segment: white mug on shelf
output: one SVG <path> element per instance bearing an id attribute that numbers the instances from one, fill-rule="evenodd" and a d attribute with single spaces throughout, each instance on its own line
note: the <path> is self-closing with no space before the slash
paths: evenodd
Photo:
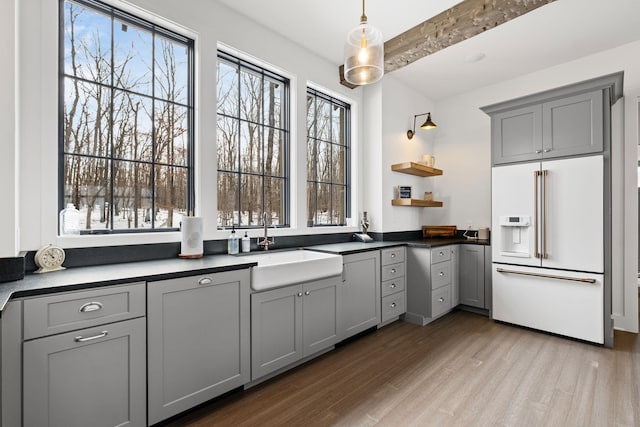
<path id="1" fill-rule="evenodd" d="M 422 156 L 422 161 L 421 163 L 429 167 L 433 167 L 435 163 L 435 157 L 429 154 L 425 154 L 423 155 Z"/>

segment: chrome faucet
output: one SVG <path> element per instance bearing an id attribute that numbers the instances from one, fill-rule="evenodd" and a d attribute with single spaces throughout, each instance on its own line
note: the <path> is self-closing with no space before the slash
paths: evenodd
<path id="1" fill-rule="evenodd" d="M 267 217 L 267 213 L 266 210 L 263 214 L 264 232 L 264 236 L 262 241 L 259 240 L 259 236 L 257 244 L 259 247 L 263 247 L 263 250 L 268 250 L 270 246 L 274 244 L 275 242 L 275 238 L 272 238 L 272 240 L 269 240 L 268 236 Z"/>

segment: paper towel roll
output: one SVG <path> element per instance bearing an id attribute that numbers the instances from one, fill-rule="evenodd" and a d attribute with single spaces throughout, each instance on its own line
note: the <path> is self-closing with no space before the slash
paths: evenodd
<path id="1" fill-rule="evenodd" d="M 183 216 L 181 223 L 181 252 L 178 256 L 185 258 L 198 258 L 203 256 L 203 223 L 201 217 L 187 216 Z"/>

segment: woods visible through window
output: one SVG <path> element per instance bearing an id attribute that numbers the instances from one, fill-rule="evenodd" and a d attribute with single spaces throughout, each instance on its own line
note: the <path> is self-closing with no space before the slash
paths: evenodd
<path id="1" fill-rule="evenodd" d="M 346 225 L 346 218 L 350 216 L 350 105 L 313 89 L 307 89 L 307 225 Z"/>
<path id="2" fill-rule="evenodd" d="M 263 226 L 263 212 L 267 212 L 267 225 L 289 226 L 289 123 L 288 116 L 289 94 L 289 80 L 270 71 L 223 52 L 218 52 L 217 87 L 217 156 L 218 179 L 217 196 L 218 207 L 217 224 L 219 228 L 235 226 L 248 228 Z"/>
<path id="3" fill-rule="evenodd" d="M 60 1 L 60 109 L 60 210 L 70 202 L 80 211 L 82 233 L 95 233 L 176 229 L 182 216 L 194 208 L 193 193 L 193 41 L 96 1 Z"/>

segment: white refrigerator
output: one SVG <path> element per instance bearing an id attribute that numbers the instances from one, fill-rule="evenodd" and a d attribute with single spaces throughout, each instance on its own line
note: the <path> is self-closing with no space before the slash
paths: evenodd
<path id="1" fill-rule="evenodd" d="M 492 167 L 492 242 L 493 318 L 498 320 L 597 343 L 604 343 L 604 161 L 602 155 Z"/>

